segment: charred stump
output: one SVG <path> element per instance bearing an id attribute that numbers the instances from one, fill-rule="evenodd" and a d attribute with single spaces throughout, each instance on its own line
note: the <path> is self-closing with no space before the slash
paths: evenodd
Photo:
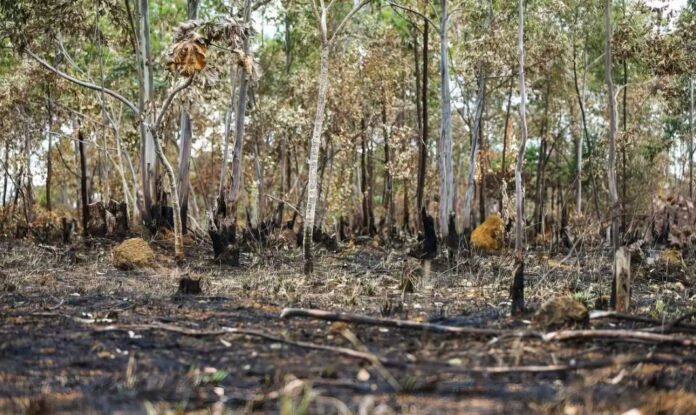
<path id="1" fill-rule="evenodd" d="M 511 298 L 512 302 L 511 313 L 514 317 L 523 314 L 525 310 L 524 295 L 524 257 L 518 254 L 516 260 L 513 281 L 511 288 Z"/>
<path id="2" fill-rule="evenodd" d="M 152 231 L 155 232 L 159 229 L 167 229 L 172 230 L 174 226 L 173 212 L 173 208 L 164 204 L 154 204 L 151 208 L 150 213 L 151 217 L 151 221 L 150 226 Z"/>
<path id="3" fill-rule="evenodd" d="M 448 255 L 450 259 L 455 258 L 459 253 L 460 247 L 460 243 L 463 237 L 456 231 L 456 217 L 454 213 L 451 213 L 448 221 L 449 227 L 449 232 L 446 239 L 446 243 L 448 250 Z"/>
<path id="4" fill-rule="evenodd" d="M 126 203 L 111 200 L 106 207 L 102 201 L 89 204 L 87 208 L 89 219 L 87 223 L 87 228 L 84 232 L 85 235 L 94 237 L 118 236 L 122 237 L 126 235 L 129 229 L 127 207 Z M 66 226 L 64 223 L 64 232 Z"/>
<path id="5" fill-rule="evenodd" d="M 339 250 L 339 247 L 337 242 L 335 236 L 330 235 L 315 226 L 313 229 L 313 235 L 312 239 L 315 244 L 319 244 L 323 245 L 326 249 L 332 252 L 335 252 Z M 296 236 L 296 242 L 298 247 L 302 247 L 304 242 L 303 238 L 304 238 L 303 232 L 298 232 Z"/>
<path id="6" fill-rule="evenodd" d="M 177 294 L 182 295 L 198 295 L 202 294 L 201 279 L 193 279 L 188 277 L 184 277 L 180 279 Z"/>
<path id="7" fill-rule="evenodd" d="M 220 196 L 217 201 L 215 213 L 209 211 L 208 224 L 208 233 L 211 239 L 213 245 L 214 261 L 222 265 L 236 266 L 240 266 L 240 251 L 236 244 L 236 223 L 231 213 L 228 217 L 228 209 L 223 197 L 224 196 Z M 231 212 L 235 209 L 229 209 Z"/>
<path id="8" fill-rule="evenodd" d="M 425 207 L 422 207 L 421 212 L 421 218 L 424 231 L 421 250 L 420 259 L 434 259 L 437 255 L 437 237 L 435 231 L 434 218 L 427 213 Z"/>
<path id="9" fill-rule="evenodd" d="M 107 211 L 113 215 L 114 220 L 113 227 L 109 230 L 111 234 L 118 236 L 124 236 L 128 233 L 129 227 L 129 221 L 127 203 L 123 202 L 119 202 L 112 199 L 109 202 L 107 206 Z"/>
<path id="10" fill-rule="evenodd" d="M 610 301 L 610 307 L 618 312 L 629 312 L 630 307 L 631 287 L 630 256 L 625 247 L 621 247 L 615 251 L 614 259 L 614 263 L 612 287 Z"/>
<path id="11" fill-rule="evenodd" d="M 107 218 L 107 212 L 103 202 L 95 202 L 87 205 L 88 218 L 84 232 L 85 236 L 98 237 L 104 237 L 107 235 L 108 227 L 107 222 L 112 222 L 112 218 Z"/>
<path id="12" fill-rule="evenodd" d="M 72 238 L 75 232 L 77 225 L 77 221 L 73 218 L 64 217 L 61 219 L 62 225 L 62 239 L 64 244 L 68 244 L 72 242 Z"/>

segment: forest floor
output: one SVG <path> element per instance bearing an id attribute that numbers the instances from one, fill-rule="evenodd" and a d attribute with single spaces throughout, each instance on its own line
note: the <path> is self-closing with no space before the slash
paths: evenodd
<path id="1" fill-rule="evenodd" d="M 535 250 L 527 256 L 527 303 L 531 313 L 520 320 L 509 318 L 508 292 L 514 261 L 505 254 L 473 257 L 450 263 L 443 259 L 434 261 L 429 280 L 416 282 L 414 293 L 403 292 L 403 276 L 414 263 L 403 254 L 404 250 L 369 246 L 347 246 L 338 253 L 323 252 L 311 278 L 298 273 L 302 264 L 298 249 L 265 250 L 243 254 L 238 269 L 214 264 L 210 259 L 212 249 L 202 242 L 187 247 L 190 260 L 178 271 L 161 242 L 153 241 L 159 264 L 153 269 L 122 271 L 111 266 L 112 241 L 100 240 L 76 243 L 73 247 L 7 239 L 0 246 L 0 413 L 57 414 L 65 413 L 194 414 L 250 413 L 463 414 L 696 414 L 696 347 L 595 338 L 556 342 L 511 334 L 529 328 L 533 310 L 553 296 L 570 295 L 592 306 L 608 290 L 611 268 L 607 252 L 597 248 L 582 254 L 547 255 Z M 632 314 L 645 316 L 645 323 L 612 318 L 591 319 L 590 328 L 645 330 L 657 320 L 668 323 L 694 307 L 696 283 L 693 264 L 676 266 L 635 264 Z M 506 329 L 511 335 L 447 334 L 400 328 L 338 323 L 302 318 L 280 319 L 283 307 L 301 307 L 467 327 Z M 203 279 L 203 295 L 176 295 L 181 275 Z M 684 325 L 678 336 L 696 340 L 696 324 Z M 615 361 L 595 368 L 577 369 L 611 358 Z M 363 351 L 360 356 L 349 356 L 344 349 Z M 630 358 L 645 359 L 647 363 L 625 362 Z"/>

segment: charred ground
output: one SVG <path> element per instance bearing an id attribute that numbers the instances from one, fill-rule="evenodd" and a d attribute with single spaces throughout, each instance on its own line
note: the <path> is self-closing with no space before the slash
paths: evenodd
<path id="1" fill-rule="evenodd" d="M 151 240 L 159 261 L 153 269 L 118 271 L 111 263 L 112 240 L 89 240 L 69 247 L 14 240 L 2 242 L 1 280 L 0 411 L 7 413 L 294 413 L 577 413 L 621 413 L 637 407 L 645 413 L 693 414 L 696 399 L 694 347 L 610 339 L 552 342 L 509 335 L 463 335 L 279 317 L 283 307 L 313 308 L 458 326 L 504 329 L 510 333 L 528 328 L 531 313 L 523 319 L 509 318 L 508 286 L 515 260 L 506 256 L 484 256 L 454 261 L 434 260 L 430 277 L 417 279 L 413 293 L 405 292 L 404 276 L 421 265 L 394 249 L 368 245 L 346 246 L 340 253 L 324 253 L 312 277 L 298 274 L 302 261 L 297 250 L 267 249 L 242 255 L 240 268 L 215 265 L 208 260 L 191 261 L 179 270 L 160 247 L 169 241 Z M 677 266 L 658 262 L 650 266 L 645 263 L 636 266 L 635 314 L 645 318 L 644 323 L 613 318 L 591 319 L 591 328 L 644 329 L 665 321 L 664 331 L 691 339 L 695 329 L 687 322 L 667 327 L 693 304 L 693 277 L 687 264 Z M 528 258 L 528 302 L 532 310 L 549 298 L 567 294 L 592 306 L 606 293 L 611 267 L 605 253 L 600 248 L 565 260 L 531 252 Z M 182 276 L 202 280 L 204 295 L 177 295 L 177 287 Z M 647 363 L 611 364 L 579 371 L 566 365 L 589 365 L 609 359 L 644 359 Z M 192 258 L 204 258 L 210 247 L 192 241 L 186 248 Z M 381 363 L 343 354 L 339 348 L 361 351 L 382 359 Z M 252 331 L 252 335 L 222 331 L 226 328 Z"/>

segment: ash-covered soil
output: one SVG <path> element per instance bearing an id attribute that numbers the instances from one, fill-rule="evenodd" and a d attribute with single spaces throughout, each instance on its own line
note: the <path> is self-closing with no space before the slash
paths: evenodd
<path id="1" fill-rule="evenodd" d="M 588 304 L 590 310 L 608 291 L 611 268 L 607 254 L 597 248 L 592 253 L 550 256 L 531 251 L 527 259 L 527 295 L 529 315 L 517 320 L 509 316 L 508 290 L 514 261 L 504 254 L 464 258 L 457 261 L 435 260 L 429 278 L 420 277 L 420 263 L 405 257 L 404 250 L 370 246 L 348 246 L 338 253 L 323 252 L 312 277 L 302 276 L 299 249 L 269 249 L 243 254 L 241 268 L 215 265 L 205 243 L 189 243 L 187 264 L 179 269 L 168 257 L 167 241 L 150 241 L 157 254 L 157 267 L 123 272 L 111 266 L 111 241 L 89 241 L 67 246 L 12 240 L 0 244 L 0 412 L 37 414 L 92 413 L 154 414 L 177 413 L 222 414 L 229 413 L 494 414 L 619 414 L 635 409 L 644 414 L 696 414 L 696 348 L 671 344 L 602 339 L 549 342 L 535 336 L 451 334 L 299 318 L 280 319 L 283 307 L 311 308 L 456 326 L 503 329 L 507 334 L 529 329 L 533 311 L 549 298 L 566 294 Z M 696 340 L 696 330 L 688 319 L 673 328 L 667 324 L 695 308 L 692 267 L 635 264 L 634 311 L 646 321 L 607 318 L 591 319 L 589 328 L 647 330 L 664 321 L 664 332 Z M 180 277 L 202 278 L 203 294 L 198 296 L 176 294 Z M 588 369 L 575 368 L 613 358 L 619 363 Z M 626 358 L 645 359 L 647 363 L 620 364 Z M 360 356 L 348 356 L 346 349 L 361 352 Z"/>

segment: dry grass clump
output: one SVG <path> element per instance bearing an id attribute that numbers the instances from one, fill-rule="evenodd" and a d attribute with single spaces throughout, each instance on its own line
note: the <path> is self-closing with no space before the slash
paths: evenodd
<path id="1" fill-rule="evenodd" d="M 571 297 L 556 297 L 543 304 L 534 316 L 533 322 L 536 327 L 548 330 L 566 326 L 585 325 L 589 322 L 589 314 L 585 305 Z"/>
<path id="2" fill-rule="evenodd" d="M 646 396 L 640 409 L 642 414 L 659 414 L 682 415 L 694 414 L 696 411 L 696 394 L 682 391 L 660 391 Z"/>
<path id="3" fill-rule="evenodd" d="M 501 249 L 503 244 L 504 226 L 502 219 L 499 214 L 495 213 L 487 217 L 485 221 L 474 229 L 471 236 L 471 243 L 474 248 L 485 251 L 496 251 Z"/>
<path id="4" fill-rule="evenodd" d="M 154 253 L 147 242 L 140 238 L 132 238 L 126 240 L 112 249 L 113 258 L 113 265 L 117 268 L 123 270 L 128 270 L 153 266 L 155 261 Z"/>

